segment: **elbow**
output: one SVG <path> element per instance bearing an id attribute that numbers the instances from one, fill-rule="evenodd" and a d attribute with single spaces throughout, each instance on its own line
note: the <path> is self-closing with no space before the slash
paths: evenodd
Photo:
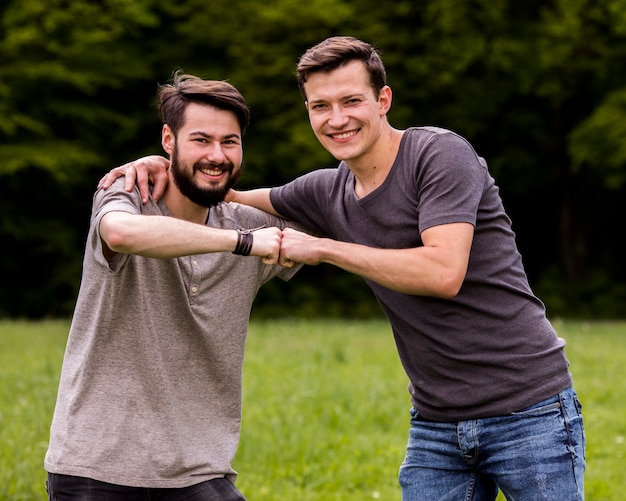
<path id="1" fill-rule="evenodd" d="M 128 253 L 129 247 L 128 232 L 125 231 L 123 223 L 117 223 L 106 216 L 105 215 L 100 224 L 100 234 L 102 239 L 111 251 L 119 253 Z"/>
<path id="2" fill-rule="evenodd" d="M 458 294 L 460 290 L 460 288 L 455 289 L 441 290 L 437 296 L 438 297 L 442 299 L 450 300 L 455 298 Z"/>
<path id="3" fill-rule="evenodd" d="M 465 275 L 460 276 L 456 275 L 452 275 L 443 277 L 435 287 L 435 296 L 444 299 L 453 299 L 458 295 L 460 291 L 464 281 Z"/>
<path id="4" fill-rule="evenodd" d="M 452 299 L 456 297 L 460 291 L 463 281 L 452 277 L 439 277 L 428 283 L 418 287 L 413 284 L 405 284 L 403 286 L 391 289 L 407 294 L 434 297 L 442 299 Z"/>
<path id="5" fill-rule="evenodd" d="M 125 240 L 121 232 L 112 232 L 107 234 L 107 236 L 102 238 L 111 251 L 119 253 L 127 253 L 127 247 L 125 244 Z"/>

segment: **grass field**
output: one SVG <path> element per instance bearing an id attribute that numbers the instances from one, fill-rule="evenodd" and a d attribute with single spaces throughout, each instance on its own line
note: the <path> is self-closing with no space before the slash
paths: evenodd
<path id="1" fill-rule="evenodd" d="M 389 327 L 384 321 L 349 322 L 321 321 L 285 321 L 251 323 L 244 376 L 244 416 L 241 443 L 234 467 L 241 473 L 237 484 L 250 501 L 303 501 L 400 500 L 396 477 L 407 437 L 409 404 L 406 378 L 398 361 Z M 0 322 L 0 500 L 45 500 L 43 462 L 67 330 L 67 321 Z M 626 491 L 625 459 L 626 415 L 626 323 L 555 322 L 558 333 L 568 341 L 567 353 L 572 365 L 576 388 L 583 404 L 587 439 L 586 499 L 593 501 L 621 501 Z"/>

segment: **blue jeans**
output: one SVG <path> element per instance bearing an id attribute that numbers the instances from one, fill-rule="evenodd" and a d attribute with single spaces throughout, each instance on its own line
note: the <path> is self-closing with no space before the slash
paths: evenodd
<path id="1" fill-rule="evenodd" d="M 245 499 L 232 482 L 224 478 L 218 478 L 183 488 L 152 488 L 128 487 L 102 482 L 88 478 L 55 474 L 48 474 L 47 490 L 49 501 L 245 501 Z"/>
<path id="2" fill-rule="evenodd" d="M 403 501 L 483 501 L 495 499 L 499 488 L 510 501 L 537 501 L 542 500 L 571 501 L 584 499 L 583 478 L 585 467 L 585 435 L 580 404 L 574 390 L 570 387 L 561 393 L 518 412 L 505 416 L 479 419 L 450 423 L 433 422 L 422 418 L 415 409 L 411 409 L 411 425 L 406 456 L 399 473 Z"/>

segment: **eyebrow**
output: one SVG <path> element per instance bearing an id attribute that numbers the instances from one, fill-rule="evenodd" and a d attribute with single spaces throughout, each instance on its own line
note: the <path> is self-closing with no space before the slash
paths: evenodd
<path id="1" fill-rule="evenodd" d="M 339 100 L 346 101 L 344 100 L 349 100 L 355 98 L 365 98 L 365 94 L 361 93 L 355 93 L 353 94 L 348 94 L 340 97 Z M 318 98 L 320 99 L 315 99 L 313 100 L 309 99 L 308 102 L 310 103 L 314 103 L 327 102 L 330 100 L 326 98 Z"/>
<path id="2" fill-rule="evenodd" d="M 200 136 L 208 139 L 216 137 L 203 131 L 191 131 L 188 135 L 189 137 L 196 136 Z M 240 135 L 235 133 L 231 133 L 224 136 L 220 139 L 240 139 Z"/>

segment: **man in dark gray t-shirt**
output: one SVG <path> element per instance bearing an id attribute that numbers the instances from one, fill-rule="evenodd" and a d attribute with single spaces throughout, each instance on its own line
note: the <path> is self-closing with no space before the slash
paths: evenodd
<path id="1" fill-rule="evenodd" d="M 290 219 L 299 221 L 316 234 L 377 249 L 416 249 L 424 246 L 420 234 L 439 225 L 465 224 L 475 229 L 472 239 L 469 264 L 458 293 L 451 298 L 404 293 L 370 278 L 365 280 L 375 293 L 392 325 L 400 357 L 411 382 L 410 393 L 414 404 L 424 418 L 447 422 L 508 414 L 558 393 L 572 384 L 567 362 L 563 352 L 564 341 L 558 338 L 546 317 L 543 304 L 534 296 L 528 284 L 509 219 L 504 212 L 497 188 L 484 163 L 465 140 L 450 131 L 432 128 L 412 128 L 404 131 L 395 161 L 383 183 L 370 193 L 360 198 L 354 195 L 355 176 L 343 161 L 337 169 L 322 169 L 301 177 L 286 185 L 271 191 L 271 202 L 276 212 Z M 443 183 L 448 189 L 442 194 L 427 187 Z M 433 159 L 421 163 L 413 160 L 420 155 Z M 316 241 L 325 248 L 329 242 L 325 241 Z M 380 259 L 390 260 L 382 252 Z M 302 250 L 293 248 L 299 257 Z M 291 242 L 289 250 L 298 245 Z M 413 272 L 405 268 L 407 276 Z"/>
<path id="2" fill-rule="evenodd" d="M 299 222 L 320 238 L 286 229 L 281 246 L 281 260 L 308 264 L 329 263 L 364 277 L 381 304 L 391 324 L 400 358 L 410 380 L 409 389 L 413 405 L 409 441 L 399 477 L 403 501 L 474 499 L 495 500 L 499 489 L 509 499 L 532 501 L 540 499 L 583 500 L 584 432 L 581 413 L 564 352 L 564 341 L 559 339 L 547 318 L 544 306 L 529 286 L 511 226 L 486 163 L 463 138 L 447 130 L 425 127 L 396 130 L 386 121 L 392 98 L 380 56 L 370 45 L 350 37 L 332 37 L 309 49 L 298 62 L 298 80 L 313 130 L 321 144 L 340 161 L 338 168 L 311 172 L 280 188 L 236 193 L 234 199 Z"/>
<path id="3" fill-rule="evenodd" d="M 495 500 L 498 492 L 518 501 L 557 500 L 583 500 L 585 438 L 580 403 L 573 388 L 564 346 L 547 318 L 544 306 L 531 290 L 498 189 L 484 162 L 465 139 L 450 131 L 431 126 L 397 130 L 386 121 L 393 97 L 380 56 L 371 45 L 351 37 L 332 37 L 309 49 L 298 62 L 298 81 L 314 133 L 322 145 L 340 161 L 338 168 L 313 171 L 279 188 L 232 192 L 232 199 L 300 223 L 316 236 L 289 229 L 283 231 L 280 260 L 284 265 L 329 263 L 363 277 L 378 298 L 391 324 L 400 358 L 410 380 L 411 422 L 407 451 L 399 476 L 403 501 L 459 500 L 466 499 Z M 162 185 L 156 163 L 135 166 L 152 172 L 158 186 Z"/>

